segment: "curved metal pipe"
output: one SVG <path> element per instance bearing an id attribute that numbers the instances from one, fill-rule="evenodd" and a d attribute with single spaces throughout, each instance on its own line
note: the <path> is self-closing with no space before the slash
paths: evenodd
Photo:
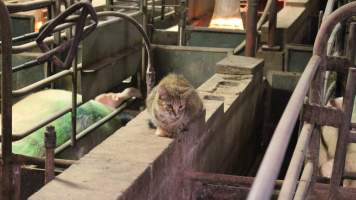
<path id="1" fill-rule="evenodd" d="M 327 42 L 336 24 L 347 19 L 354 15 L 356 15 L 356 2 L 351 2 L 341 7 L 325 18 L 325 20 L 320 28 L 320 29 L 316 37 L 314 45 L 313 52 L 314 55 L 325 56 L 326 52 L 326 50 Z"/>
<path id="2" fill-rule="evenodd" d="M 155 70 L 152 64 L 151 50 L 151 46 L 148 35 L 147 34 L 144 30 L 142 26 L 133 18 L 132 17 L 125 14 L 113 11 L 105 11 L 101 12 L 98 12 L 97 15 L 101 17 L 104 16 L 111 16 L 123 18 L 129 22 L 134 25 L 141 34 L 144 40 L 144 44 L 147 54 L 147 60 L 148 62 L 146 72 L 146 79 L 147 91 L 147 95 L 151 91 L 154 86 L 155 82 Z"/>

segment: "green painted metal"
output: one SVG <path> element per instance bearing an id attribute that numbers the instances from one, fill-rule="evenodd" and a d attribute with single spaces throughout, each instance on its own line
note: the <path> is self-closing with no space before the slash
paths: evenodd
<path id="1" fill-rule="evenodd" d="M 40 65 L 24 70 L 23 70 L 13 73 L 12 78 L 13 89 L 19 89 L 26 86 L 38 81 L 44 78 L 45 76 L 45 70 L 44 65 Z M 12 60 L 13 66 L 16 66 L 24 63 L 28 61 L 36 59 L 40 53 L 30 52 L 26 53 L 24 53 L 16 54 L 12 56 Z M 0 57 L 0 61 L 1 63 L 1 59 Z M 30 76 L 28 75 L 31 74 Z"/>
<path id="2" fill-rule="evenodd" d="M 285 50 L 285 66 L 288 72 L 303 72 L 306 66 L 312 55 L 313 51 L 312 46 L 304 45 L 286 45 Z"/>
<path id="3" fill-rule="evenodd" d="M 34 16 L 26 15 L 16 14 L 11 17 L 12 33 L 13 37 L 19 36 L 24 34 L 33 32 L 34 30 L 35 22 L 35 18 Z"/>
<path id="4" fill-rule="evenodd" d="M 182 74 L 191 82 L 193 86 L 197 87 L 208 79 L 215 73 L 216 69 L 216 63 L 225 57 L 232 49 L 212 48 L 190 47 L 166 46 L 156 45 L 153 52 L 154 58 L 154 65 L 157 71 L 158 80 L 169 73 L 173 72 L 177 73 Z"/>
<path id="5" fill-rule="evenodd" d="M 187 42 L 185 43 L 189 46 L 209 47 L 230 48 L 234 48 L 240 44 L 245 38 L 245 33 L 242 32 L 224 31 L 200 30 L 189 30 L 186 34 Z"/>
<path id="6" fill-rule="evenodd" d="M 81 57 L 82 65 L 84 70 L 81 75 L 81 90 L 84 100 L 90 99 L 113 88 L 119 84 L 125 79 L 135 74 L 140 66 L 141 51 L 142 37 L 134 26 L 121 19 L 117 19 L 110 23 L 104 22 L 100 22 L 96 30 L 89 35 L 82 43 L 81 51 L 79 57 Z M 103 66 L 97 65 L 105 59 L 110 60 Z M 140 21 L 142 14 L 137 14 L 133 16 Z M 91 70 L 95 72 L 85 72 L 85 70 Z M 121 56 L 119 55 L 125 55 L 118 59 L 114 59 Z"/>

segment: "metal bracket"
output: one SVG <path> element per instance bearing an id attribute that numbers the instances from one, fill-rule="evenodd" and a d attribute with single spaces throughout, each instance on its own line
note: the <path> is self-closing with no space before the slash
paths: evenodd
<path id="1" fill-rule="evenodd" d="M 339 127 L 341 123 L 343 123 L 342 118 L 343 120 L 343 113 L 341 110 L 337 110 L 332 108 L 324 107 L 317 105 L 304 104 L 303 112 L 302 116 L 303 120 L 313 124 L 324 125 L 336 127 Z"/>

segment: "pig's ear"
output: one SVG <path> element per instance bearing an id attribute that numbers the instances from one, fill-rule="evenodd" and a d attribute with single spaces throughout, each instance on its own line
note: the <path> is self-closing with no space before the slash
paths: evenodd
<path id="1" fill-rule="evenodd" d="M 343 99 L 342 97 L 340 98 L 331 99 L 329 102 L 330 106 L 331 106 L 337 109 L 342 109 Z"/>

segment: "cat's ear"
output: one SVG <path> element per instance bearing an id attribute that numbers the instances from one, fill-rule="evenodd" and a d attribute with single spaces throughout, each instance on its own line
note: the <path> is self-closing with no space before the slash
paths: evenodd
<path id="1" fill-rule="evenodd" d="M 159 86 L 158 89 L 158 91 L 159 99 L 164 100 L 166 100 L 168 97 L 168 93 L 167 89 L 163 86 Z"/>
<path id="2" fill-rule="evenodd" d="M 182 94 L 183 97 L 188 98 L 193 92 L 194 94 L 194 89 L 191 88 L 187 90 Z"/>

